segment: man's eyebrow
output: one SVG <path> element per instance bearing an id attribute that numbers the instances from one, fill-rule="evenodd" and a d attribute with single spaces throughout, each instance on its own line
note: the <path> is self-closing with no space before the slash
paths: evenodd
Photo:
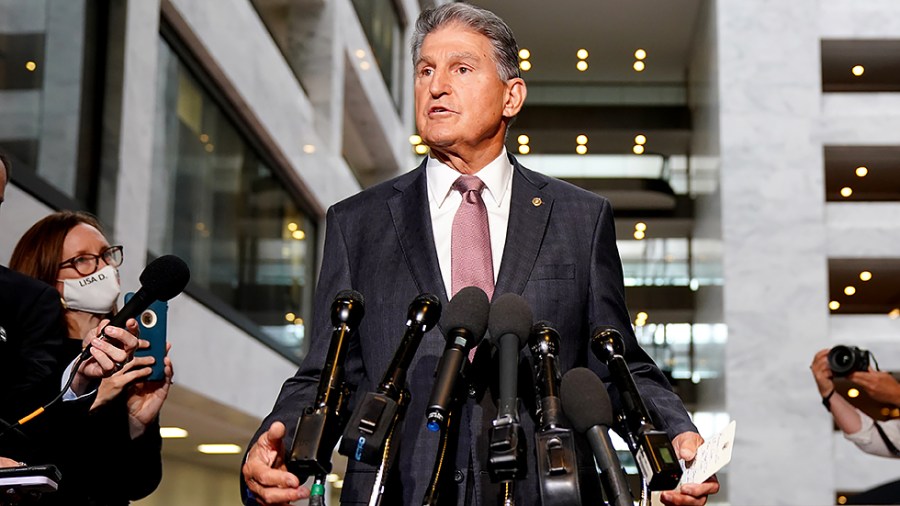
<path id="1" fill-rule="evenodd" d="M 479 59 L 478 54 L 466 51 L 462 51 L 460 52 L 454 52 L 448 53 L 448 56 L 453 59 Z M 418 66 L 423 63 L 431 63 L 432 59 L 426 56 L 420 56 L 418 60 L 416 61 L 415 66 Z"/>

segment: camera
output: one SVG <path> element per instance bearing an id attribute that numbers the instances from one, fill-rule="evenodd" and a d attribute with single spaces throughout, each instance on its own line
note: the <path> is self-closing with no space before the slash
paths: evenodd
<path id="1" fill-rule="evenodd" d="M 835 376 L 846 376 L 853 372 L 860 371 L 868 371 L 870 363 L 870 351 L 855 346 L 837 345 L 830 350 L 828 356 L 828 362 L 831 369 Z"/>

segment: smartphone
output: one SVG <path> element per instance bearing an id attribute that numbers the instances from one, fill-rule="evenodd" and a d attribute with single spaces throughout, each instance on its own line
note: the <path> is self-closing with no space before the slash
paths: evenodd
<path id="1" fill-rule="evenodd" d="M 57 468 L 53 465 L 38 465 L 34 466 L 22 466 L 16 467 L 0 468 L 0 490 L 9 492 L 11 490 L 17 494 L 23 494 L 53 492 L 58 489 L 58 484 L 61 478 L 61 474 Z"/>
<path id="2" fill-rule="evenodd" d="M 165 381 L 164 360 L 166 350 L 167 314 L 168 304 L 164 301 L 154 301 L 138 318 L 140 338 L 150 342 L 150 348 L 140 348 L 135 352 L 135 356 L 152 356 L 156 359 L 153 365 L 151 374 L 142 378 L 143 381 Z M 128 292 L 124 298 L 126 305 L 134 293 Z"/>

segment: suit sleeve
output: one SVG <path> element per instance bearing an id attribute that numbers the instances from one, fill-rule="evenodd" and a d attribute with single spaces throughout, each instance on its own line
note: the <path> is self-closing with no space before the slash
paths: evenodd
<path id="1" fill-rule="evenodd" d="M 623 273 L 621 261 L 616 244 L 613 211 L 607 200 L 603 200 L 593 239 L 590 284 L 590 295 L 589 322 L 592 330 L 599 325 L 612 325 L 619 330 L 625 341 L 625 357 L 640 394 L 657 428 L 666 431 L 671 438 L 683 432 L 696 430 L 681 400 L 673 391 L 665 376 L 638 343 L 632 328 L 628 311 L 625 303 Z M 591 354 L 588 362 L 595 371 L 601 370 L 599 361 Z"/>

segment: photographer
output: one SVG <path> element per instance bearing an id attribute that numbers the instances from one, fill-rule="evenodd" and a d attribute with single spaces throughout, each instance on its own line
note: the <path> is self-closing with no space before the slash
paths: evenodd
<path id="1" fill-rule="evenodd" d="M 835 375 L 829 362 L 830 349 L 824 349 L 817 352 L 810 367 L 814 376 L 825 407 L 829 409 L 837 425 L 848 439 L 857 445 L 862 451 L 874 455 L 887 457 L 900 458 L 900 418 L 877 423 L 870 417 L 855 407 L 846 399 L 840 395 L 836 395 L 833 379 Z M 870 369 L 865 371 L 854 371 L 846 377 L 861 388 L 873 399 L 896 406 L 900 406 L 900 383 L 892 377 L 890 373 Z"/>

